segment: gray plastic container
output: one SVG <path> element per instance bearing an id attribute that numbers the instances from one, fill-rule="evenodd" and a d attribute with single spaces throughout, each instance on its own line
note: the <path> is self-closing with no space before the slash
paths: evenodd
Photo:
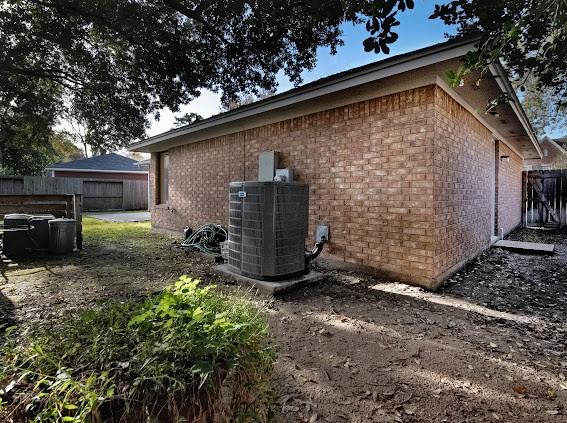
<path id="1" fill-rule="evenodd" d="M 19 231 L 7 231 L 3 233 L 3 251 L 6 256 L 11 257 L 18 257 L 23 256 L 33 248 L 33 244 L 29 236 L 28 231 L 23 230 Z M 32 216 L 28 214 L 16 214 L 6 214 L 4 217 L 4 224 L 6 228 L 14 227 L 23 225 L 27 225 Z"/>
<path id="2" fill-rule="evenodd" d="M 63 254 L 72 252 L 74 249 L 76 233 L 76 219 L 59 218 L 55 219 L 49 220 L 49 252 L 56 254 Z"/>
<path id="3" fill-rule="evenodd" d="M 47 251 L 49 248 L 49 226 L 48 224 L 49 220 L 55 219 L 55 216 L 51 215 L 34 215 L 28 220 L 29 224 L 34 228 L 28 232 L 28 234 L 33 244 L 34 250 L 39 251 Z"/>

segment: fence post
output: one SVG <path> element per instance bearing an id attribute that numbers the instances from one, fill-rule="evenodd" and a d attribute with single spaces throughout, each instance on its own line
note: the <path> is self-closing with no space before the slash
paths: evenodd
<path id="1" fill-rule="evenodd" d="M 73 197 L 73 207 L 74 217 L 76 221 L 76 242 L 78 250 L 82 250 L 82 243 L 83 239 L 82 232 L 82 194 L 75 194 Z"/>
<path id="2" fill-rule="evenodd" d="M 567 225 L 567 169 L 561 169 L 561 176 L 560 181 L 561 187 L 559 204 L 560 208 L 560 227 Z"/>
<path id="3" fill-rule="evenodd" d="M 125 183 L 125 181 L 122 181 L 122 201 L 121 210 L 126 210 L 127 204 L 127 198 L 128 194 L 126 191 L 129 189 L 128 184 Z"/>
<path id="4" fill-rule="evenodd" d="M 522 215 L 521 219 L 523 227 L 527 227 L 527 208 L 528 204 L 527 191 L 527 185 L 528 175 L 529 171 L 524 171 L 522 174 L 522 200 L 523 198 L 522 207 Z"/>

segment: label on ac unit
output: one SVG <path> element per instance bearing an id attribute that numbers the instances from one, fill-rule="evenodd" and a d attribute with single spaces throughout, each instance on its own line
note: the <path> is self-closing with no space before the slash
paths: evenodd
<path id="1" fill-rule="evenodd" d="M 245 198 L 247 195 L 246 191 L 239 191 L 238 194 L 239 198 Z"/>

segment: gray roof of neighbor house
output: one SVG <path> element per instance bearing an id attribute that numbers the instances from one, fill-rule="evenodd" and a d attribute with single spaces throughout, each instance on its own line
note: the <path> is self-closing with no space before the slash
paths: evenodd
<path id="1" fill-rule="evenodd" d="M 563 137 L 554 139 L 552 140 L 556 143 L 561 147 L 566 150 L 567 150 L 567 136 L 565 137 Z"/>
<path id="2" fill-rule="evenodd" d="M 58 163 L 47 167 L 47 170 L 72 171 L 111 172 L 124 172 L 128 173 L 132 172 L 147 173 L 147 169 L 144 169 L 139 166 L 137 161 L 120 155 L 115 153 L 109 153 L 89 158 L 81 159 L 63 163 Z"/>
<path id="3" fill-rule="evenodd" d="M 248 129 L 254 127 L 345 105 L 352 101 L 347 92 L 355 93 L 359 101 L 396 92 L 392 91 L 397 84 L 421 86 L 436 84 L 442 87 L 472 113 L 494 134 L 524 158 L 541 158 L 541 149 L 529 121 L 518 100 L 505 71 L 499 63 L 490 64 L 490 68 L 493 78 L 487 78 L 480 89 L 474 84 L 451 88 L 445 81 L 446 71 L 458 67 L 460 58 L 476 48 L 476 39 L 456 39 L 378 61 L 326 77 L 271 97 L 153 136 L 130 145 L 128 150 L 142 152 L 162 152 L 174 147 Z M 488 115 L 482 112 L 490 100 L 504 93 L 513 100 L 508 104 L 499 106 L 499 113 Z M 480 75 L 472 74 L 471 81 L 479 79 Z"/>

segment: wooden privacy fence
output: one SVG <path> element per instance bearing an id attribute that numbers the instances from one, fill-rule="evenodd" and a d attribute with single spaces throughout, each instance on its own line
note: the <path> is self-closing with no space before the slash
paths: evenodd
<path id="1" fill-rule="evenodd" d="M 107 180 L 80 178 L 73 178 L 30 176 L 14 176 L 12 177 L 0 177 L 0 195 L 9 194 L 17 195 L 38 194 L 82 194 L 84 211 L 123 210 L 146 210 L 148 206 L 148 181 L 134 180 Z"/>
<path id="2" fill-rule="evenodd" d="M 523 223 L 527 226 L 543 226 L 558 227 L 567 225 L 567 169 L 562 169 L 558 170 L 546 170 L 526 171 L 523 175 L 524 198 L 523 217 Z"/>
<path id="3" fill-rule="evenodd" d="M 82 194 L 82 182 L 80 179 L 64 178 L 56 178 L 36 176 L 2 176 L 0 179 L 0 195 L 65 195 Z"/>

